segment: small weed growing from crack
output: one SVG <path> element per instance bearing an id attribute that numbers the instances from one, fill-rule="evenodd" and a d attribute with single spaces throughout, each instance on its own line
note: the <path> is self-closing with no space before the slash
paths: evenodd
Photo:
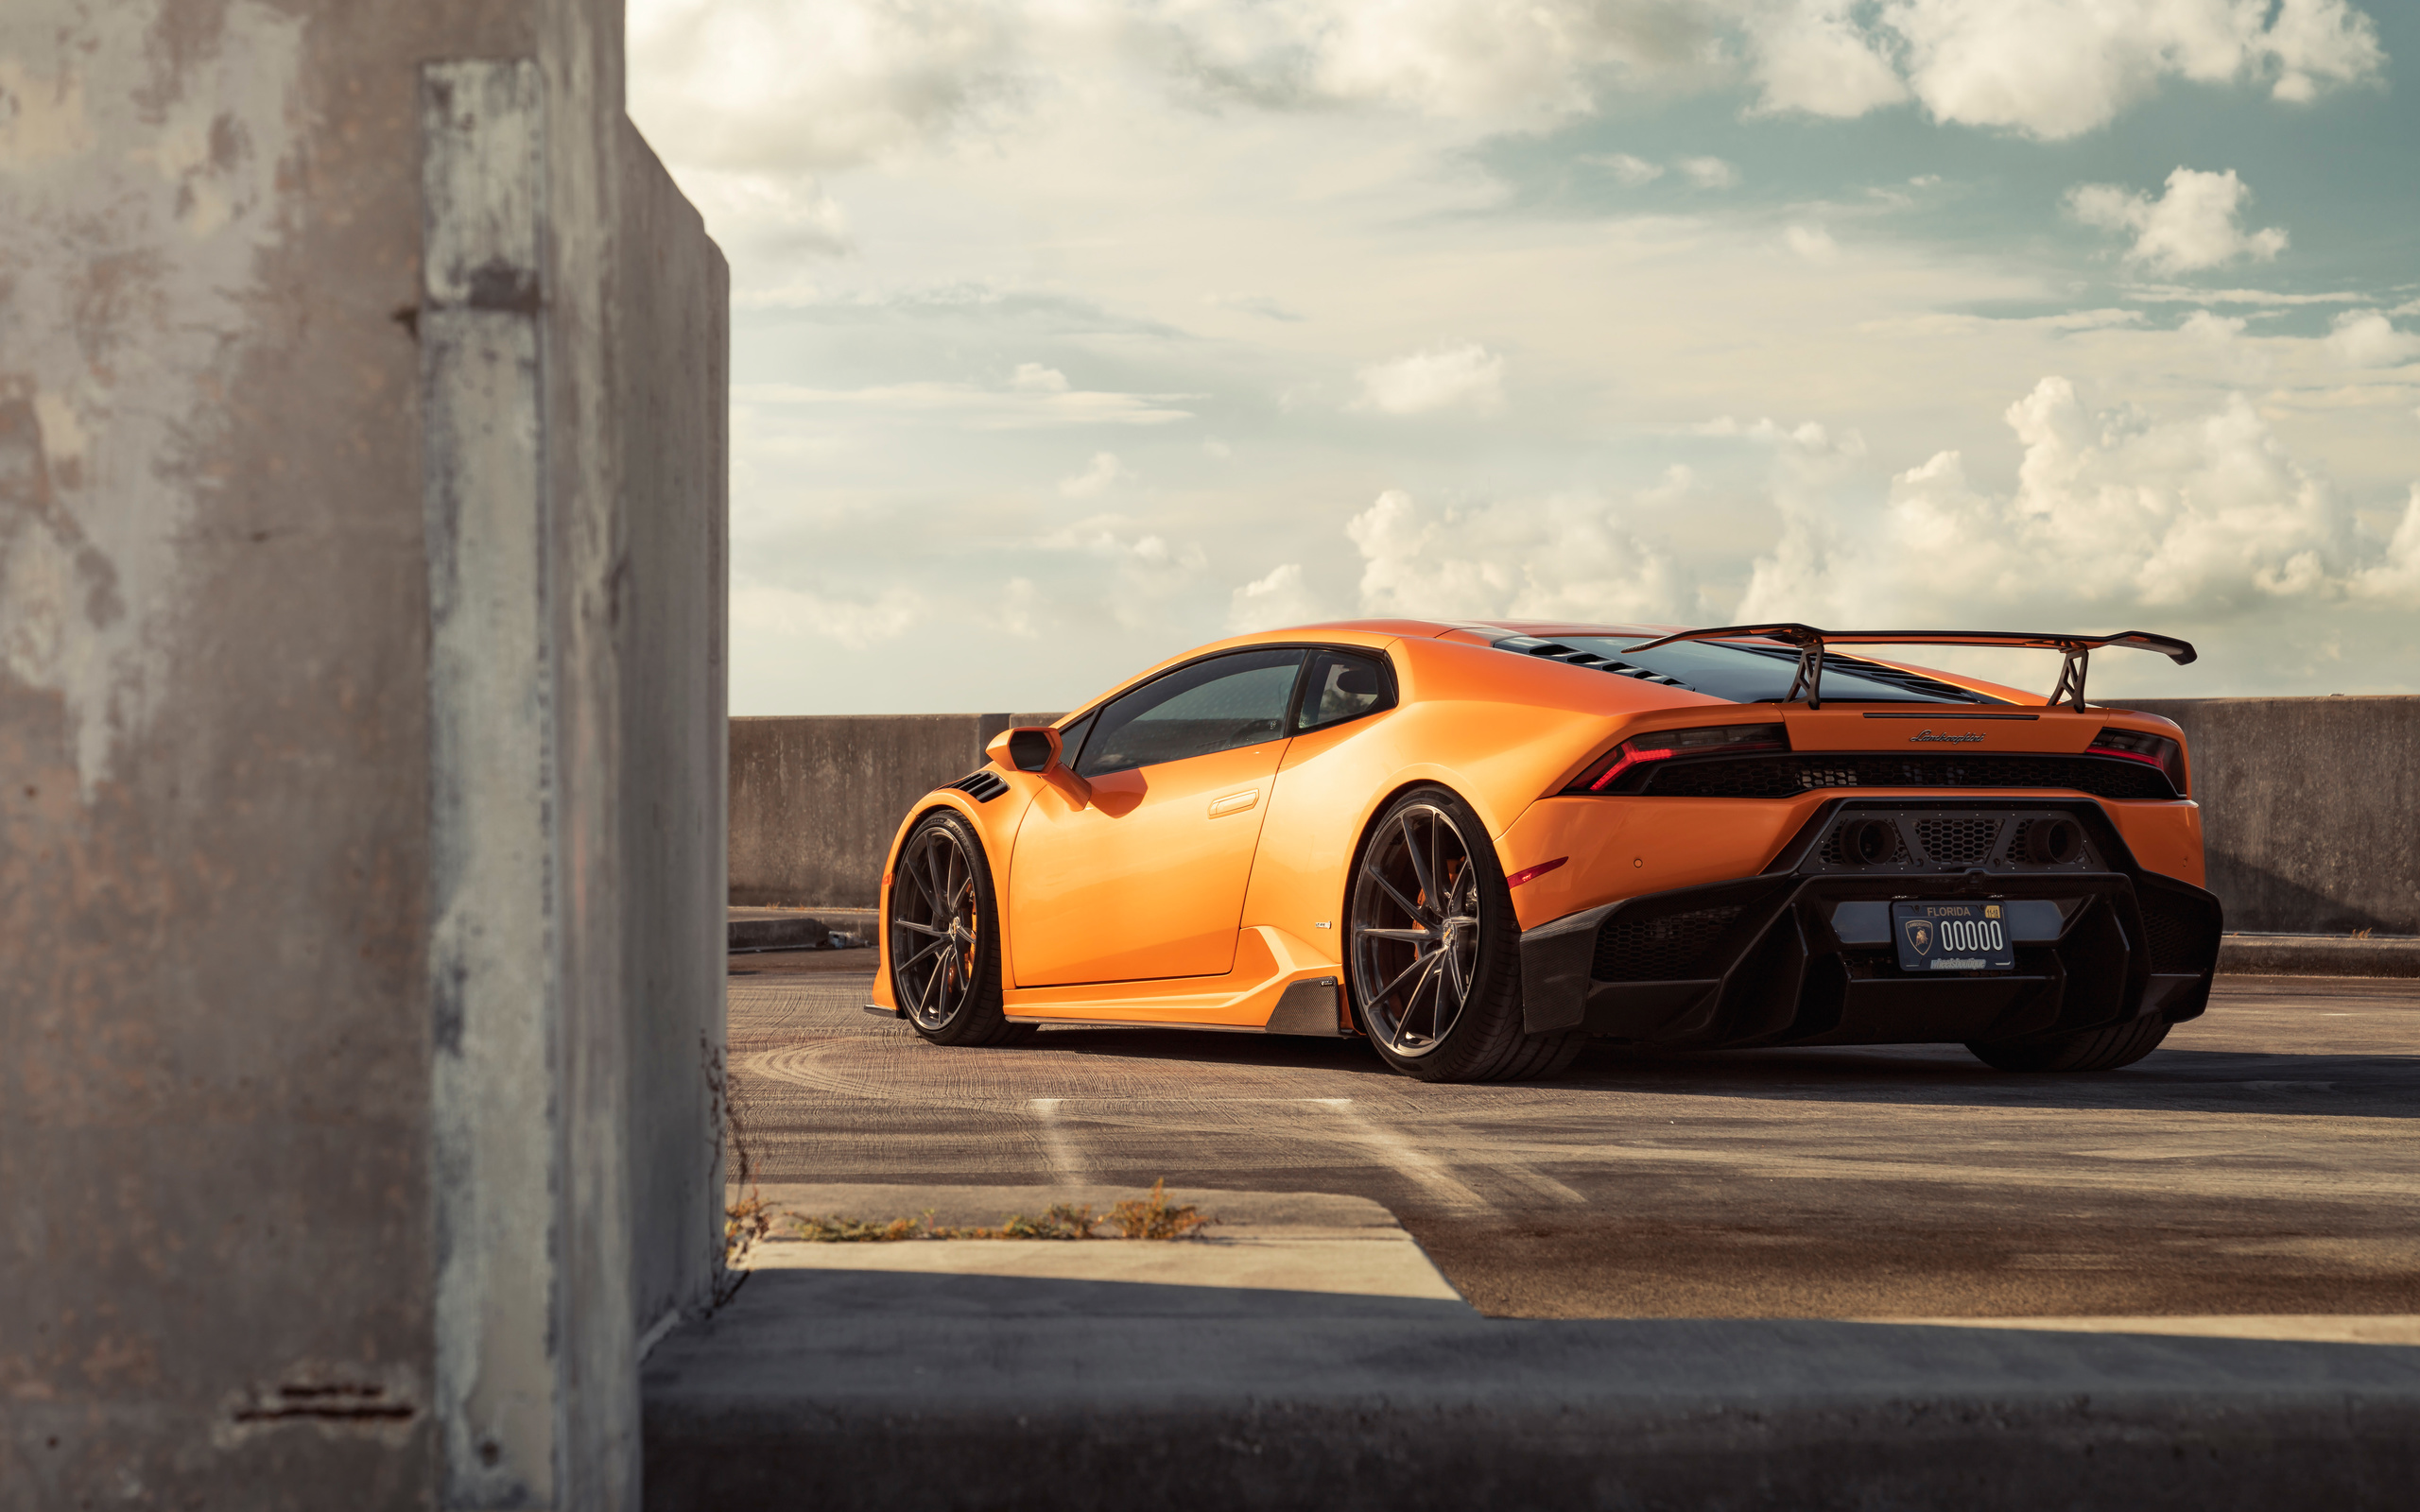
<path id="1" fill-rule="evenodd" d="M 966 1231 L 961 1237 L 1014 1239 L 1074 1240 L 1098 1238 L 1093 1228 L 1098 1222 L 1088 1205 L 1073 1207 L 1061 1203 L 1050 1208 L 1043 1217 L 1035 1219 L 1014 1214 L 1006 1216 L 997 1229 L 978 1229 Z"/>
<path id="2" fill-rule="evenodd" d="M 726 1208 L 725 1267 L 731 1270 L 741 1269 L 755 1245 L 769 1236 L 776 1220 L 771 1204 L 752 1184 L 746 1195 Z"/>
<path id="3" fill-rule="evenodd" d="M 746 1261 L 757 1244 L 769 1236 L 777 1216 L 774 1210 L 758 1189 L 755 1177 L 755 1148 L 744 1100 L 731 1081 L 723 1051 L 701 1034 L 700 1040 L 702 1070 L 709 1094 L 709 1114 L 715 1148 L 707 1172 L 726 1193 L 744 1189 L 744 1195 L 727 1202 L 722 1252 L 713 1286 L 713 1306 L 718 1309 L 732 1300 L 747 1278 Z"/>
<path id="4" fill-rule="evenodd" d="M 838 1216 L 814 1217 L 799 1214 L 789 1214 L 786 1220 L 795 1230 L 786 1237 L 811 1242 L 827 1243 L 885 1243 L 942 1236 L 930 1228 L 929 1212 L 920 1219 L 898 1218 L 884 1222 L 870 1222 Z"/>
<path id="5" fill-rule="evenodd" d="M 1213 1220 L 1199 1214 L 1191 1204 L 1172 1208 L 1167 1200 L 1164 1178 L 1156 1181 L 1147 1199 L 1128 1199 L 1115 1203 L 1106 1220 L 1126 1239 L 1155 1240 L 1183 1239 Z"/>
<path id="6" fill-rule="evenodd" d="M 1009 1213 L 997 1227 L 960 1227 L 933 1225 L 930 1210 L 919 1217 L 872 1221 L 840 1216 L 788 1215 L 789 1238 L 817 1243 L 881 1243 L 925 1240 L 1086 1240 L 1109 1238 L 1167 1241 L 1184 1238 L 1215 1220 L 1200 1214 L 1192 1205 L 1169 1206 L 1164 1181 L 1157 1181 L 1147 1198 L 1119 1201 L 1107 1215 L 1096 1216 L 1089 1205 L 1056 1204 L 1039 1218 Z M 1115 1231 L 1107 1235 L 1097 1230 L 1105 1223 Z"/>
<path id="7" fill-rule="evenodd" d="M 884 1243 L 918 1240 L 1003 1239 L 1080 1240 L 1101 1237 L 1092 1230 L 1098 1222 L 1088 1206 L 1074 1207 L 1056 1205 L 1039 1219 L 1010 1213 L 997 1228 L 943 1226 L 932 1223 L 930 1211 L 919 1217 L 870 1221 L 839 1216 L 789 1215 L 790 1238 L 818 1243 Z"/>

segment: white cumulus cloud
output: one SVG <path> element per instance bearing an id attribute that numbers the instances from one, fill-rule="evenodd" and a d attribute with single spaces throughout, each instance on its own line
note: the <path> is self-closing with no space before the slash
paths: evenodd
<path id="1" fill-rule="evenodd" d="M 1290 4 L 1242 6 L 1179 2 L 1148 11 L 1149 20 L 1121 28 L 1130 44 L 1164 59 L 1205 94 L 1292 106 L 1370 102 L 1457 118 L 1534 120 L 1583 112 L 1607 87 L 1710 82 L 1721 77 L 1720 41 L 1732 22 L 1722 9 L 1683 0 L 1541 0 L 1511 7 L 1481 0 L 1294 0 Z"/>
<path id="2" fill-rule="evenodd" d="M 1062 480 L 1058 486 L 1060 493 L 1070 498 L 1088 498 L 1098 495 L 1116 483 L 1132 475 L 1115 454 L 1103 452 L 1095 454 L 1084 472 Z"/>
<path id="3" fill-rule="evenodd" d="M 1265 576 L 1237 587 L 1233 593 L 1227 620 L 1228 632 L 1238 634 L 1316 622 L 1327 617 L 1316 595 L 1306 586 L 1301 563 L 1281 564 Z"/>
<path id="4" fill-rule="evenodd" d="M 1446 618 L 1496 617 L 1608 621 L 1670 621 L 1690 598 L 1668 554 L 1646 541 L 1626 525 L 1620 512 L 1601 500 L 1574 496 L 1501 501 L 1467 510 L 1424 509 L 1407 491 L 1390 490 L 1345 527 L 1364 560 L 1359 591 L 1363 612 Z"/>
<path id="5" fill-rule="evenodd" d="M 1882 10 L 1882 20 L 1904 48 L 1907 83 L 1938 120 L 2003 129 L 2044 139 L 2066 139 L 2098 129 L 2170 77 L 2209 84 L 2263 79 L 2280 99 L 2308 100 L 2325 84 L 2355 83 L 2377 77 L 2386 60 L 2372 20 L 2343 0 L 2285 0 L 2277 6 L 2231 0 L 1895 0 Z"/>
<path id="6" fill-rule="evenodd" d="M 2180 334 L 2200 345 L 2216 363 L 2222 375 L 2235 382 L 2256 383 L 2268 379 L 2272 366 L 2264 352 L 2244 338 L 2249 323 L 2244 318 L 2220 316 L 2207 309 L 2195 310 L 2178 327 Z"/>
<path id="7" fill-rule="evenodd" d="M 1835 118 L 1855 117 L 1909 98 L 1910 91 L 1874 36 L 1856 24 L 1850 0 L 1800 0 L 1752 30 L 1753 76 L 1759 91 L 1758 110 L 1769 112 L 1793 111 Z"/>
<path id="8" fill-rule="evenodd" d="M 2385 600 L 2407 610 L 2420 599 L 2420 483 L 2411 487 L 2403 515 L 2386 549 L 2383 559 L 2360 573 L 2354 583 L 2358 593 L 2369 597 Z"/>
<path id="9" fill-rule="evenodd" d="M 2348 365 L 2364 368 L 2394 367 L 2420 357 L 2420 335 L 2396 329 L 2385 314 L 2377 310 L 2346 312 L 2337 317 L 2327 342 L 2329 349 Z"/>
<path id="10" fill-rule="evenodd" d="M 1361 368 L 1357 374 L 1359 391 L 1351 407 L 1358 410 L 1394 415 L 1413 415 L 1463 407 L 1486 415 L 1502 409 L 1505 360 L 1478 343 L 1425 350 L 1400 359 Z"/>
<path id="11" fill-rule="evenodd" d="M 1833 237 L 1823 227 L 1793 224 L 1785 230 L 1785 241 L 1791 250 L 1808 262 L 1820 265 L 1829 264 L 1838 260 L 1839 249 Z"/>
<path id="12" fill-rule="evenodd" d="M 1724 188 L 1737 185 L 1740 176 L 1735 165 L 1720 158 L 1709 156 L 1696 156 L 1679 159 L 1675 165 L 1698 186 L 1707 188 Z"/>
<path id="13" fill-rule="evenodd" d="M 633 0 L 627 18 L 631 110 L 666 156 L 696 166 L 740 173 L 830 172 L 935 140 L 1016 99 L 1037 18 L 1023 6 L 951 0 Z"/>
<path id="14" fill-rule="evenodd" d="M 2292 458 L 2257 412 L 2238 394 L 2211 413 L 2157 424 L 2085 406 L 2067 379 L 2048 376 L 2006 413 L 2023 450 L 2014 490 L 2002 492 L 1971 482 L 1960 453 L 1944 452 L 1895 478 L 1876 512 L 1789 507 L 1784 539 L 1759 559 L 1739 613 L 1748 618 L 1937 620 L 1947 624 L 2031 621 L 2116 625 L 2146 616 L 2207 624 L 2361 593 L 2399 570 L 2400 558 L 2362 541 L 2350 509 L 2310 471 Z"/>
<path id="15" fill-rule="evenodd" d="M 2288 246 L 2288 233 L 2278 227 L 2247 232 L 2239 219 L 2252 193 L 2232 169 L 2216 174 L 2179 166 L 2169 175 L 2163 194 L 2156 199 L 2109 184 L 2080 184 L 2066 197 L 2070 212 L 2084 224 L 2135 233 L 2127 258 L 2169 274 L 2209 268 L 2242 258 L 2272 261 Z"/>
<path id="16" fill-rule="evenodd" d="M 1298 0 L 1252 6 L 1206 0 L 632 0 L 628 11 L 630 110 L 654 143 L 685 172 L 827 174 L 1046 117 L 1073 75 L 1138 77 L 1174 97 L 1283 111 L 1368 105 L 1488 126 L 1540 124 L 1589 113 L 1613 94 L 1700 92 L 1737 80 L 1742 58 L 1761 109 L 1849 117 L 1916 96 L 1937 119 L 2059 139 L 2097 129 L 2168 79 L 2266 84 L 2279 99 L 2309 100 L 2324 87 L 2376 80 L 2387 63 L 2375 23 L 2348 0 Z"/>
<path id="17" fill-rule="evenodd" d="M 1135 529 L 1131 520 L 1107 515 L 1082 521 L 1042 539 L 1037 544 L 1046 550 L 1075 554 L 1107 569 L 1078 595 L 1085 600 L 1080 607 L 1097 610 L 1126 629 L 1163 627 L 1168 606 L 1206 571 L 1209 559 L 1198 542 L 1173 541 L 1156 530 Z"/>
<path id="18" fill-rule="evenodd" d="M 834 642 L 853 650 L 899 637 L 914 624 L 925 606 L 921 595 L 905 587 L 891 586 L 868 598 L 855 598 L 743 578 L 733 585 L 731 611 L 735 633 L 759 636 L 776 644 L 789 644 L 803 639 Z"/>

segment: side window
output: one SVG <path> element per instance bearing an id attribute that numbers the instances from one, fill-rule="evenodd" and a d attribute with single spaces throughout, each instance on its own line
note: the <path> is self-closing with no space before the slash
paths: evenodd
<path id="1" fill-rule="evenodd" d="M 1301 648 L 1272 648 L 1219 656 L 1175 671 L 1118 698 L 1103 709 L 1075 769 L 1088 777 L 1170 762 L 1281 738 L 1293 686 L 1305 654 Z"/>
<path id="2" fill-rule="evenodd" d="M 1374 656 L 1322 649 L 1313 653 L 1295 726 L 1297 733 L 1348 721 L 1394 705 L 1392 679 L 1385 665 Z"/>
<path id="3" fill-rule="evenodd" d="M 1098 717 L 1097 713 L 1087 714 L 1062 729 L 1062 762 L 1072 769 L 1080 761 L 1085 741 Z"/>

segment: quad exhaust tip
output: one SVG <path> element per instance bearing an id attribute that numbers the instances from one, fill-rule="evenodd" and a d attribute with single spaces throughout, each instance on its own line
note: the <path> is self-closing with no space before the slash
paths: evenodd
<path id="1" fill-rule="evenodd" d="M 2029 825 L 2022 840 L 2022 858 L 2031 864 L 2062 865 L 2074 861 L 2083 853 L 2084 838 L 2081 826 L 2068 817 L 2056 817 Z"/>
<path id="2" fill-rule="evenodd" d="M 1854 818 L 1841 827 L 1840 833 L 1841 850 L 1844 856 L 1865 865 L 1877 865 L 1891 860 L 1898 850 L 1899 838 L 1896 827 L 1889 820 L 1872 817 Z"/>

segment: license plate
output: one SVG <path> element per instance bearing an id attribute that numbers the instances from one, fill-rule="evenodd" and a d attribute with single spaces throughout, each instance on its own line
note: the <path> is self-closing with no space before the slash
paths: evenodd
<path id="1" fill-rule="evenodd" d="M 1899 965 L 1904 971 L 1927 972 L 2011 971 L 2015 964 L 2003 904 L 1993 902 L 1893 902 L 1892 917 Z"/>

